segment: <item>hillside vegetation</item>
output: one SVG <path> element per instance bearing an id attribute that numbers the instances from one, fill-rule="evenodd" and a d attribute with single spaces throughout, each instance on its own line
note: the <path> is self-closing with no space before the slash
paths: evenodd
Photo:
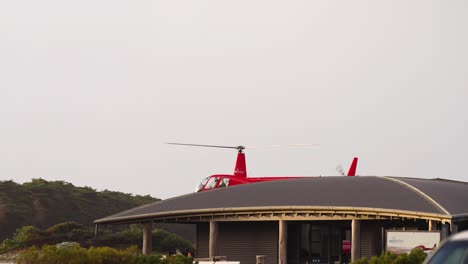
<path id="1" fill-rule="evenodd" d="M 85 226 L 92 226 L 94 220 L 128 209 L 160 200 L 149 196 L 133 195 L 107 190 L 99 192 L 89 187 L 77 187 L 70 183 L 62 181 L 47 181 L 43 179 L 33 179 L 32 181 L 21 184 L 16 183 L 12 181 L 0 181 L 0 241 L 13 236 L 16 230 L 24 226 L 32 226 L 44 229 L 60 223 L 72 221 Z"/>
<path id="2" fill-rule="evenodd" d="M 85 248 L 98 247 L 110 247 L 118 249 L 124 249 L 129 247 L 142 248 L 142 240 L 143 232 L 141 226 L 137 224 L 132 224 L 127 228 L 120 231 L 112 230 L 102 230 L 96 238 L 93 227 L 86 227 L 74 222 L 65 222 L 50 227 L 46 229 L 42 229 L 32 226 L 24 226 L 16 230 L 12 238 L 5 239 L 0 245 L 0 254 L 10 253 L 16 251 L 21 251 L 29 247 L 33 246 L 38 248 L 49 245 L 74 244 Z M 191 252 L 195 252 L 191 242 L 175 234 L 159 229 L 153 229 L 152 236 L 154 241 L 152 251 L 167 254 L 175 254 L 177 251 L 184 254 Z M 0 256 L 0 263 L 3 257 Z"/>

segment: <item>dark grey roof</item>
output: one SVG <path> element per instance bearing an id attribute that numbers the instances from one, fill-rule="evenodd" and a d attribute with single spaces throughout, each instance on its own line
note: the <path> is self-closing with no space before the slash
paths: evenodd
<path id="1" fill-rule="evenodd" d="M 452 215 L 468 213 L 468 183 L 466 182 L 455 181 L 443 179 L 438 179 L 430 180 L 411 178 L 398 178 L 399 180 L 409 184 L 413 186 L 428 195 L 443 207 L 445 208 L 448 213 Z"/>
<path id="2" fill-rule="evenodd" d="M 118 222 L 115 220 L 130 217 L 135 219 L 139 216 L 189 210 L 205 210 L 225 208 L 272 207 L 298 206 L 376 208 L 404 211 L 421 212 L 432 214 L 453 214 L 468 213 L 467 203 L 468 193 L 468 183 L 450 181 L 439 179 L 421 179 L 386 177 L 359 177 L 315 177 L 283 180 L 241 185 L 185 195 L 153 203 L 125 211 L 96 221 L 96 223 L 105 223 Z"/>

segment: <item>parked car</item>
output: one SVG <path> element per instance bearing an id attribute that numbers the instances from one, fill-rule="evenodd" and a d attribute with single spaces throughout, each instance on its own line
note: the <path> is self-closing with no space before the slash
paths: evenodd
<path id="1" fill-rule="evenodd" d="M 429 255 L 423 263 L 424 264 L 468 264 L 468 230 L 453 235 L 451 236 L 443 242 L 441 244 L 435 251 L 434 253 Z"/>

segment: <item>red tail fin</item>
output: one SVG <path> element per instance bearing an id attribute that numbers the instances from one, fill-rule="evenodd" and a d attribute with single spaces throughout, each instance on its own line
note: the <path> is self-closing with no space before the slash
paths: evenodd
<path id="1" fill-rule="evenodd" d="M 247 177 L 246 164 L 245 158 L 245 154 L 241 152 L 238 153 L 238 154 L 234 172 L 234 176 L 243 177 Z"/>
<path id="2" fill-rule="evenodd" d="M 356 172 L 357 165 L 358 159 L 357 157 L 354 157 L 348 172 L 347 175 L 348 176 L 355 176 Z"/>

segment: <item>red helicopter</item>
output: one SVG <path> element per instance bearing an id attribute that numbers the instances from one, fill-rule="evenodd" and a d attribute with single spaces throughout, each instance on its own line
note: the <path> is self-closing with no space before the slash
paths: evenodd
<path id="1" fill-rule="evenodd" d="M 192 144 L 176 143 L 168 143 L 166 144 L 191 146 L 206 147 L 226 148 L 237 149 L 238 153 L 235 168 L 233 174 L 217 174 L 209 176 L 203 179 L 196 187 L 196 192 L 204 191 L 236 185 L 253 183 L 266 181 L 291 179 L 298 178 L 305 178 L 300 176 L 261 177 L 247 177 L 246 163 L 245 159 L 245 155 L 242 151 L 246 148 L 243 146 L 229 146 L 207 145 Z M 357 166 L 358 158 L 354 157 L 350 167 L 346 176 L 355 176 Z"/>

